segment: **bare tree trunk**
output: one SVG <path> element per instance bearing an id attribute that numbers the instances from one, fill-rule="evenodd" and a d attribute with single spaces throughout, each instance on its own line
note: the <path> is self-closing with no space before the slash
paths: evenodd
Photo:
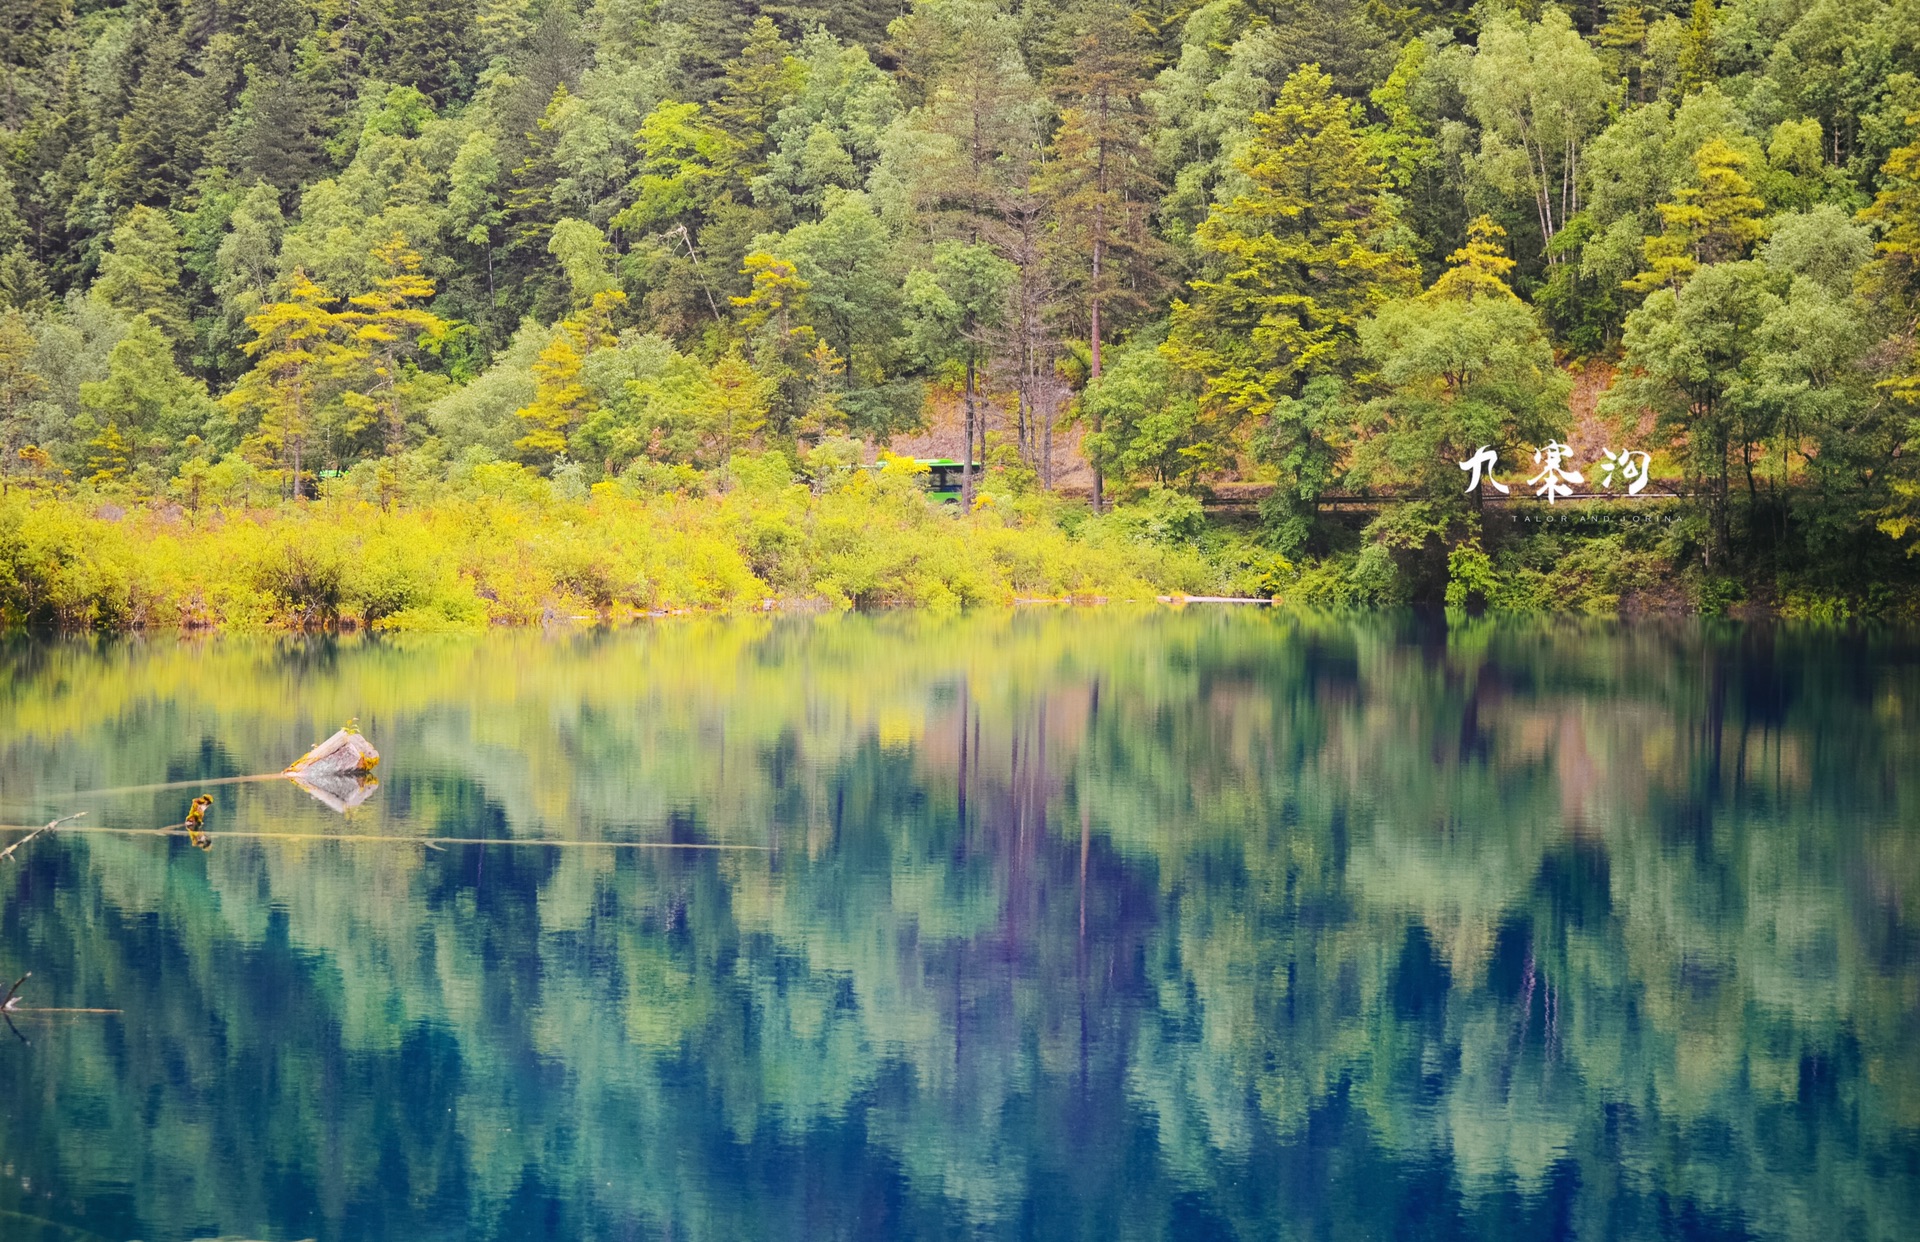
<path id="1" fill-rule="evenodd" d="M 991 404 L 983 405 L 979 400 L 977 380 L 976 379 L 974 396 L 975 422 L 978 438 L 978 462 L 980 473 L 983 477 L 986 469 L 988 412 Z"/>
<path id="2" fill-rule="evenodd" d="M 1730 556 L 1731 542 L 1730 485 L 1730 468 L 1723 462 L 1720 485 L 1721 499 L 1721 539 L 1723 547 Z"/>
<path id="3" fill-rule="evenodd" d="M 1104 254 L 1104 195 L 1107 191 L 1107 153 L 1106 146 L 1108 98 L 1103 94 L 1100 100 L 1101 140 L 1096 173 L 1096 196 L 1094 206 L 1093 239 L 1091 281 L 1089 383 L 1099 379 L 1102 371 L 1101 310 L 1101 284 Z M 1092 467 L 1092 501 L 1095 514 L 1103 510 L 1103 477 L 1098 465 Z M 1100 429 L 1097 420 L 1091 425 L 1095 433 Z"/>
<path id="4" fill-rule="evenodd" d="M 974 462 L 973 449 L 976 412 L 974 395 L 975 381 L 975 366 L 970 358 L 966 367 L 964 397 L 964 447 L 962 465 L 962 503 L 964 511 L 971 511 L 974 499 Z"/>
<path id="5" fill-rule="evenodd" d="M 1095 288 L 1090 307 L 1090 357 L 1089 382 L 1097 380 L 1101 374 L 1101 335 L 1099 283 L 1101 266 L 1102 247 L 1096 236 L 1093 253 L 1093 278 Z M 1092 503 L 1095 514 L 1103 510 L 1103 476 L 1098 464 L 1092 464 Z M 1096 415 L 1090 423 L 1091 430 L 1096 433 L 1101 429 Z M 1096 208 L 1096 231 L 1101 210 Z"/>
<path id="6" fill-rule="evenodd" d="M 1046 281 L 1044 259 L 1040 244 L 1045 225 L 1045 205 L 1037 196 L 1023 190 L 1010 193 L 1000 201 L 1007 251 L 1019 272 L 1014 291 L 1015 303 L 1004 342 L 1009 364 L 1016 371 L 1020 403 L 1023 462 L 1039 470 L 1043 486 L 1052 488 L 1052 427 L 1045 422 L 1042 368 L 1047 332 L 1044 316 L 1051 290 Z"/>
<path id="7" fill-rule="evenodd" d="M 1018 457 L 1023 467 L 1031 467 L 1033 462 L 1029 452 L 1029 434 L 1028 415 L 1024 385 L 1016 393 L 1016 440 Z"/>
<path id="8" fill-rule="evenodd" d="M 1054 467 L 1054 434 L 1053 419 L 1050 413 L 1039 413 L 1042 423 L 1041 435 L 1042 439 L 1041 457 L 1043 486 L 1049 491 L 1053 489 L 1055 480 Z"/>
<path id="9" fill-rule="evenodd" d="M 304 412 L 301 402 L 297 398 L 294 405 L 296 424 L 288 429 L 292 447 L 293 476 L 292 481 L 292 497 L 297 502 L 301 497 L 301 451 L 303 446 Z"/>

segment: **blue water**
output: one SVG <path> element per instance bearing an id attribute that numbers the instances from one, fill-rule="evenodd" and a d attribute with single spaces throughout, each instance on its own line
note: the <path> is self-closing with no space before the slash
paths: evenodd
<path id="1" fill-rule="evenodd" d="M 87 811 L 0 864 L 0 988 L 30 970 L 0 1041 L 0 1239 L 1043 1238 L 1910 1238 L 1920 1217 L 1920 646 L 1900 635 L 1753 627 L 1310 616 L 1196 609 L 674 624 L 456 640 L 13 640 L 0 648 L 0 820 L 24 827 Z M 351 717 L 384 756 L 346 814 L 287 781 L 208 782 L 275 771 Z M 160 834 L 205 789 L 212 848 Z"/>

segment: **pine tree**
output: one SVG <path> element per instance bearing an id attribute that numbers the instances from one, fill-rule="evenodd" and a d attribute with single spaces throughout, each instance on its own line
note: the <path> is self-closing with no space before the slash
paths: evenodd
<path id="1" fill-rule="evenodd" d="M 1920 138 L 1893 150 L 1881 169 L 1881 186 L 1872 204 L 1860 213 L 1862 219 L 1879 226 L 1875 260 L 1862 272 L 1862 289 L 1898 325 L 1893 335 L 1900 359 L 1878 386 L 1910 411 L 1920 407 Z M 1909 470 L 1905 476 L 1892 479 L 1893 502 L 1875 513 L 1880 530 L 1896 539 L 1905 539 L 1920 523 L 1920 481 Z M 1920 540 L 1908 544 L 1909 555 L 1920 555 Z M 1920 113 L 1906 119 L 1909 126 L 1920 126 Z"/>
<path id="2" fill-rule="evenodd" d="M 1678 189 L 1675 202 L 1658 204 L 1664 231 L 1645 243 L 1648 269 L 1623 284 L 1628 290 L 1645 293 L 1661 287 L 1679 288 L 1704 265 L 1740 258 L 1765 233 L 1760 214 L 1765 205 L 1742 172 L 1751 164 L 1748 156 L 1718 137 L 1702 145 L 1694 155 L 1696 185 Z"/>
<path id="3" fill-rule="evenodd" d="M 700 415 L 700 423 L 707 441 L 709 458 L 719 466 L 722 488 L 726 486 L 732 458 L 739 449 L 765 426 L 774 385 L 748 365 L 736 348 L 716 361 L 708 371 L 709 385 Z"/>
<path id="4" fill-rule="evenodd" d="M 779 110 L 798 92 L 804 76 L 802 67 L 771 18 L 763 14 L 756 18 L 737 57 L 724 63 L 724 83 L 707 109 L 715 125 L 731 140 L 726 170 L 742 190 L 765 167 L 768 151 L 768 131 Z"/>
<path id="5" fill-rule="evenodd" d="M 1201 380 L 1199 417 L 1217 429 L 1213 438 L 1227 444 L 1251 420 L 1261 456 L 1279 467 L 1283 480 L 1268 518 L 1290 543 L 1304 537 L 1315 520 L 1319 495 L 1334 477 L 1340 386 L 1359 364 L 1358 322 L 1389 299 L 1418 290 L 1419 265 L 1401 238 L 1384 169 L 1357 125 L 1357 105 L 1333 93 L 1331 77 L 1307 65 L 1288 78 L 1272 108 L 1254 117 L 1256 134 L 1237 164 L 1250 189 L 1226 203 L 1216 203 L 1194 237 L 1207 266 L 1205 276 L 1192 281 L 1190 299 L 1174 303 L 1166 356 Z"/>
<path id="6" fill-rule="evenodd" d="M 186 303 L 181 291 L 183 239 L 167 212 L 148 206 L 135 206 L 112 233 L 91 295 L 129 315 L 144 314 L 177 345 L 187 339 L 189 331 Z"/>
<path id="7" fill-rule="evenodd" d="M 0 128 L 17 130 L 26 118 L 35 91 L 34 72 L 44 64 L 49 49 L 55 45 L 67 5 L 63 0 L 10 0 L 0 14 Z"/>
<path id="8" fill-rule="evenodd" d="M 1713 0 L 1694 0 L 1680 52 L 1678 66 L 1679 78 L 1678 85 L 1681 96 L 1694 94 L 1716 80 L 1716 59 L 1713 42 L 1717 13 Z"/>
<path id="9" fill-rule="evenodd" d="M 935 232 L 973 243 L 981 242 L 1001 216 L 1006 195 L 1018 185 L 1037 142 L 1040 98 L 1018 47 L 1018 23 L 997 0 L 949 0 L 921 6 L 895 26 L 912 77 L 922 88 L 923 98 L 912 119 L 917 130 L 942 140 L 933 147 L 934 157 L 917 170 L 923 205 L 936 215 Z"/>
<path id="10" fill-rule="evenodd" d="M 770 0 L 757 6 L 791 29 L 804 31 L 819 25 L 843 42 L 860 45 L 876 55 L 891 51 L 887 38 L 890 22 L 897 17 L 905 6 L 898 0 Z"/>
<path id="11" fill-rule="evenodd" d="M 1078 0 L 1061 13 L 1061 35 L 1068 58 L 1051 76 L 1047 85 L 1062 110 L 1050 157 L 1034 187 L 1049 201 L 1055 219 L 1054 248 L 1063 283 L 1083 306 L 1089 351 L 1089 379 L 1100 377 L 1105 338 L 1113 311 L 1140 306 L 1156 282 L 1155 264 L 1166 252 L 1148 227 L 1159 189 L 1146 139 L 1151 121 L 1141 99 L 1150 82 L 1149 34 L 1141 17 L 1123 0 Z M 1094 505 L 1101 505 L 1101 479 L 1095 472 Z"/>
<path id="12" fill-rule="evenodd" d="M 1644 65 L 1646 54 L 1647 26 L 1644 7 L 1640 0 L 1626 0 L 1609 8 L 1607 23 L 1598 31 L 1598 41 L 1603 49 L 1610 72 L 1625 84 L 1632 98 L 1640 102 L 1646 102 Z"/>
<path id="13" fill-rule="evenodd" d="M 1354 329 L 1359 320 L 1393 296 L 1417 289 L 1418 265 L 1399 234 L 1385 174 L 1357 126 L 1355 104 L 1331 92 L 1331 77 L 1307 65 L 1288 78 L 1273 108 L 1254 117 L 1258 133 L 1238 166 L 1251 185 L 1249 192 L 1215 205 L 1195 234 L 1209 272 L 1192 282 L 1190 298 L 1175 302 L 1168 348 L 1179 365 L 1203 378 L 1205 402 L 1237 420 L 1267 418 L 1277 400 L 1294 394 L 1304 378 L 1318 374 L 1346 375 L 1355 364 Z"/>
<path id="14" fill-rule="evenodd" d="M 246 81 L 227 137 L 235 175 L 240 181 L 262 180 L 285 192 L 304 187 L 322 169 L 324 158 L 320 137 L 326 126 L 326 98 L 308 79 L 296 72 L 288 49 L 275 47 L 261 59 L 246 62 Z"/>
<path id="15" fill-rule="evenodd" d="M 1482 215 L 1469 223 L 1467 245 L 1448 256 L 1449 269 L 1421 296 L 1428 301 L 1456 300 L 1471 302 L 1481 297 L 1518 301 L 1518 297 L 1506 282 L 1506 276 L 1517 264 L 1507 256 L 1504 240 L 1507 232 L 1488 216 Z"/>
<path id="16" fill-rule="evenodd" d="M 267 304 L 246 319 L 256 338 L 242 348 L 255 364 L 224 400 L 236 413 L 251 418 L 254 428 L 248 443 L 284 465 L 288 495 L 304 496 L 303 458 L 334 364 L 340 325 L 331 294 L 296 269 L 287 300 Z"/>
<path id="17" fill-rule="evenodd" d="M 168 205 L 188 184 L 201 137 L 189 130 L 187 102 L 190 80 L 183 67 L 185 47 L 177 32 L 168 26 L 165 18 L 156 14 L 140 24 L 142 43 L 137 81 L 118 124 L 118 138 L 100 178 L 102 199 L 110 211 L 131 204 Z"/>
<path id="18" fill-rule="evenodd" d="M 730 50 L 739 48 L 751 38 L 750 21 L 757 10 L 771 24 L 784 16 L 777 5 L 739 3 L 735 0 L 675 0 L 672 17 L 690 34 L 680 68 L 693 87 L 694 98 L 702 101 L 724 95 L 725 61 Z M 795 35 L 815 23 L 782 22 L 789 34 Z"/>
<path id="19" fill-rule="evenodd" d="M 536 28 L 531 15 L 533 7 L 532 0 L 479 0 L 475 16 L 475 27 L 479 42 L 479 53 L 482 60 L 508 57 L 523 50 Z"/>
<path id="20" fill-rule="evenodd" d="M 27 234 L 27 226 L 20 213 L 18 199 L 11 179 L 7 176 L 4 167 L 0 167 L 0 253 L 22 244 Z"/>
<path id="21" fill-rule="evenodd" d="M 88 481 L 96 485 L 120 483 L 125 478 L 131 465 L 133 454 L 118 424 L 110 422 L 99 428 L 85 443 Z"/>
<path id="22" fill-rule="evenodd" d="M 52 301 L 52 293 L 45 270 L 29 253 L 23 243 L 0 255 L 0 309 L 14 308 L 26 311 L 41 309 Z"/>
<path id="23" fill-rule="evenodd" d="M 382 37 L 375 49 L 378 77 L 391 83 L 413 87 L 429 97 L 440 109 L 458 100 L 470 84 L 475 46 L 475 5 L 472 0 L 385 0 L 385 11 L 381 16 Z"/>
<path id="24" fill-rule="evenodd" d="M 1419 297 L 1391 302 L 1359 326 L 1360 342 L 1377 369 L 1371 380 L 1387 391 L 1369 404 L 1366 431 L 1354 453 L 1354 482 L 1411 481 L 1421 485 L 1428 519 L 1460 517 L 1464 493 L 1456 464 L 1486 445 L 1502 453 L 1564 434 L 1570 383 L 1555 363 L 1553 349 L 1534 309 L 1521 302 L 1503 278 L 1514 266 L 1502 243 L 1506 232 L 1484 216 L 1470 223 L 1468 243 L 1449 257 L 1449 268 Z M 1484 494 L 1475 492 L 1472 501 L 1476 515 Z"/>
<path id="25" fill-rule="evenodd" d="M 553 341 L 542 351 L 532 368 L 537 384 L 533 401 L 516 413 L 528 430 L 513 446 L 529 461 L 546 464 L 567 453 L 569 434 L 596 408 L 593 396 L 584 381 L 584 362 L 591 353 L 615 344 L 611 317 L 626 296 L 616 290 L 596 294 L 591 305 L 580 316 L 563 321 Z"/>
<path id="26" fill-rule="evenodd" d="M 84 435 L 92 431 L 89 465 L 100 482 L 119 478 L 131 467 L 148 476 L 147 483 L 156 485 L 171 475 L 170 459 L 176 458 L 187 438 L 202 433 L 215 408 L 202 381 L 183 374 L 174 359 L 170 343 L 146 315 L 137 315 L 109 353 L 105 378 L 80 384 L 81 415 L 76 428 Z"/>
<path id="27" fill-rule="evenodd" d="M 751 343 L 753 365 L 774 384 L 769 419 L 778 438 L 788 440 L 810 404 L 821 378 L 813 364 L 820 344 L 813 328 L 799 320 L 809 288 L 792 260 L 757 250 L 744 258 L 741 274 L 751 281 L 749 293 L 729 299 L 739 314 L 739 323 Z"/>
<path id="28" fill-rule="evenodd" d="M 94 108 L 83 57 L 75 55 L 50 68 L 44 104 L 12 140 L 8 174 L 21 198 L 18 205 L 31 257 L 44 265 L 61 289 L 77 279 L 83 267 L 82 246 L 89 239 L 88 221 L 74 207 L 95 197 L 89 178 L 87 152 L 93 147 L 92 116 Z"/>
<path id="29" fill-rule="evenodd" d="M 554 184 L 562 174 L 555 153 L 560 136 L 559 119 L 572 97 L 564 83 L 557 87 L 535 127 L 525 135 L 524 155 L 511 171 L 505 211 L 506 241 L 504 249 L 522 286 L 531 285 L 531 277 L 546 265 L 551 229 L 560 216 L 552 201 Z M 523 306 L 537 290 L 528 287 L 522 289 Z"/>
<path id="30" fill-rule="evenodd" d="M 1863 274 L 1863 289 L 1894 316 L 1907 349 L 1907 363 L 1883 385 L 1894 397 L 1910 405 L 1920 406 L 1920 138 L 1892 151 L 1883 165 L 1881 185 L 1873 203 L 1859 214 L 1862 220 L 1878 225 L 1879 235 L 1875 245 L 1877 257 Z M 1910 126 L 1920 126 L 1920 113 L 1907 119 Z"/>
<path id="31" fill-rule="evenodd" d="M 449 325 L 423 306 L 434 296 L 435 284 L 421 272 L 422 257 L 408 246 L 403 235 L 396 233 L 372 253 L 378 275 L 373 290 L 349 299 L 351 309 L 338 315 L 338 322 L 348 334 L 340 365 L 365 367 L 372 381 L 368 392 L 354 394 L 375 414 L 383 427 L 386 450 L 395 454 L 405 446 L 407 427 L 404 396 L 406 369 L 422 348 L 432 348 L 445 338 Z"/>

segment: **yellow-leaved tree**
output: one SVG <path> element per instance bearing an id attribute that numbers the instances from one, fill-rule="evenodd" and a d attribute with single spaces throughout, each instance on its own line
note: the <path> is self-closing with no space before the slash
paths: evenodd
<path id="1" fill-rule="evenodd" d="M 1664 230 L 1644 243 L 1648 269 L 1623 283 L 1628 290 L 1645 293 L 1667 286 L 1677 290 L 1703 265 L 1742 258 L 1765 231 L 1760 215 L 1765 206 L 1745 174 L 1751 158 L 1722 139 L 1715 138 L 1702 145 L 1694 155 L 1696 185 L 1678 189 L 1675 202 L 1658 204 Z"/>
<path id="2" fill-rule="evenodd" d="M 1891 152 L 1882 170 L 1883 182 L 1873 204 L 1860 213 L 1861 219 L 1879 227 L 1876 260 L 1862 273 L 1861 290 L 1888 312 L 1897 326 L 1895 339 L 1902 343 L 1901 359 L 1879 386 L 1895 400 L 1920 415 L 1920 137 Z M 1893 503 L 1874 514 L 1881 530 L 1898 540 L 1920 526 L 1920 480 L 1910 472 L 1892 481 Z M 1920 555 L 1920 539 L 1908 544 L 1909 555 Z M 1920 113 L 1907 118 L 1908 125 L 1920 128 Z"/>
<path id="3" fill-rule="evenodd" d="M 335 317 L 347 335 L 335 363 L 358 377 L 345 396 L 349 405 L 380 424 L 386 452 L 396 453 L 406 446 L 408 377 L 420 349 L 435 346 L 447 335 L 448 324 L 423 306 L 435 294 L 435 283 L 421 272 L 422 258 L 397 231 L 372 254 L 377 275 L 372 290 L 349 299 L 350 309 Z"/>
<path id="4" fill-rule="evenodd" d="M 295 270 L 287 299 L 266 303 L 245 321 L 256 337 L 241 348 L 255 364 L 226 397 L 225 404 L 253 427 L 246 444 L 282 465 L 288 495 L 301 495 L 305 451 L 315 418 L 337 367 L 339 312 L 332 309 L 333 295 L 310 279 L 303 270 Z"/>
<path id="5" fill-rule="evenodd" d="M 718 359 L 708 371 L 710 390 L 702 405 L 702 423 L 709 456 L 720 467 L 722 487 L 728 485 L 732 456 L 766 424 L 768 407 L 776 388 L 775 382 L 756 373 L 736 350 Z"/>
<path id="6" fill-rule="evenodd" d="M 567 452 L 569 434 L 596 408 L 592 393 L 584 381 L 583 369 L 587 355 L 617 343 L 611 322 L 616 308 L 626 300 L 623 292 L 615 290 L 596 293 L 590 305 L 578 316 L 563 320 L 558 333 L 532 365 L 537 387 L 533 401 L 516 413 L 528 430 L 514 445 L 529 462 L 546 465 Z"/>

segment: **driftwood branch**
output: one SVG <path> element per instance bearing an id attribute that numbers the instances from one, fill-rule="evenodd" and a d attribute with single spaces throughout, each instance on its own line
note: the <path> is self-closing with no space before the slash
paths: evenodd
<path id="1" fill-rule="evenodd" d="M 83 811 L 56 819 L 35 830 L 0 852 L 0 861 L 10 860 L 17 851 L 41 834 L 54 830 L 61 824 L 82 817 L 88 813 Z"/>

